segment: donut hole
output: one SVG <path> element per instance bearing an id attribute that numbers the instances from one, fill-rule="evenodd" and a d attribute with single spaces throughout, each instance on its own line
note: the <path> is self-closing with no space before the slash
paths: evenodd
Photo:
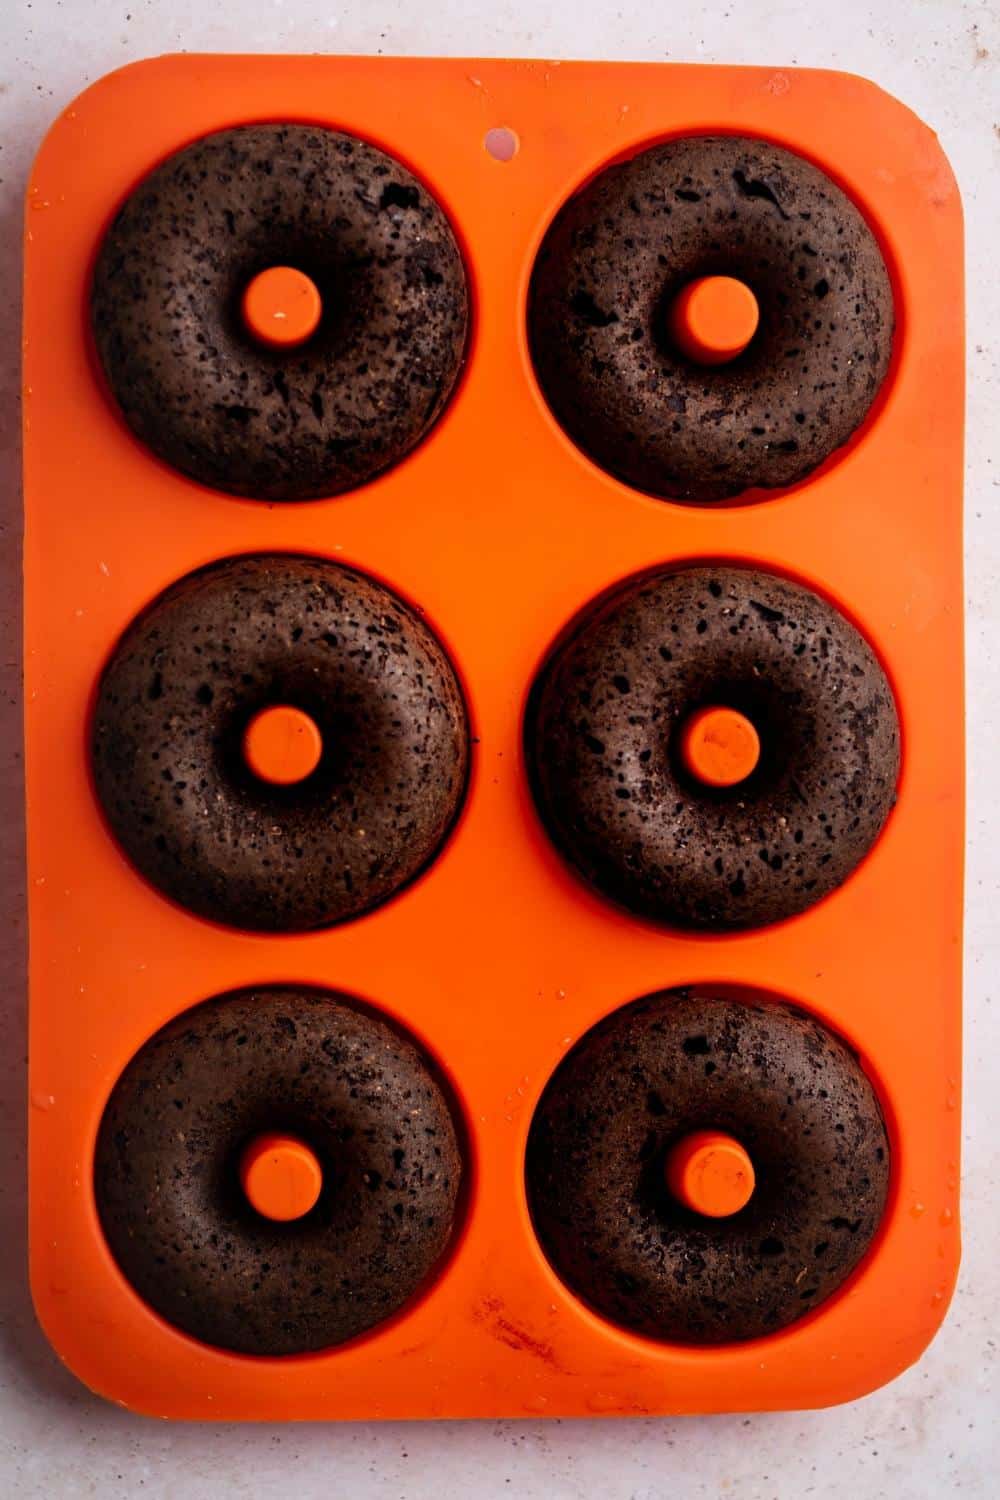
<path id="1" fill-rule="evenodd" d="M 794 335 L 798 329 L 805 338 L 806 321 L 812 319 L 813 305 L 804 301 L 782 271 L 757 256 L 705 253 L 685 259 L 668 279 L 650 305 L 647 335 L 651 350 L 665 372 L 675 368 L 686 370 L 689 380 L 703 380 L 702 399 L 729 398 L 745 389 L 748 372 L 766 376 L 795 348 Z M 751 297 L 755 313 L 752 329 L 741 348 L 719 362 L 692 357 L 675 335 L 676 311 L 696 287 L 716 283 L 737 283 Z"/>
<path id="2" fill-rule="evenodd" d="M 729 787 L 742 784 L 752 775 L 760 758 L 760 739 L 752 719 L 727 706 L 711 705 L 696 711 L 681 724 L 679 739 L 681 760 L 687 773 L 701 784 L 718 787 Z"/>
<path id="3" fill-rule="evenodd" d="M 255 1123 L 236 1122 L 220 1147 L 214 1180 L 209 1180 L 209 1199 L 239 1228 L 256 1232 L 309 1234 L 327 1229 L 342 1210 L 338 1197 L 349 1170 L 329 1122 L 315 1116 L 278 1107 L 264 1112 L 253 1111 Z M 318 1165 L 320 1183 L 315 1202 L 303 1213 L 284 1220 L 260 1211 L 246 1185 L 246 1167 L 248 1155 L 259 1142 L 270 1136 L 296 1141 L 306 1148 Z"/>
<path id="4" fill-rule="evenodd" d="M 669 1150 L 664 1171 L 671 1195 L 692 1211 L 711 1218 L 729 1218 L 743 1209 L 752 1197 L 755 1187 L 755 1172 L 752 1161 L 739 1141 L 724 1131 L 699 1131 L 686 1134 Z"/>
<path id="5" fill-rule="evenodd" d="M 259 1214 L 273 1221 L 288 1222 L 300 1220 L 308 1214 L 317 1202 L 322 1189 L 322 1168 L 316 1155 L 300 1137 L 279 1133 L 269 1132 L 255 1138 L 244 1148 L 239 1165 L 240 1180 L 245 1196 Z"/>
<path id="6" fill-rule="evenodd" d="M 687 284 L 675 297 L 669 308 L 668 327 L 672 345 L 696 364 L 713 367 L 729 363 L 750 345 L 759 324 L 759 306 L 752 290 L 745 282 L 733 277 L 716 275 L 700 278 Z"/>
<path id="7" fill-rule="evenodd" d="M 225 312 L 220 327 L 234 354 L 242 352 L 275 364 L 327 357 L 363 332 L 359 324 L 351 315 L 352 303 L 363 301 L 370 287 L 363 266 L 319 254 L 313 245 L 297 239 L 262 247 L 232 266 L 223 299 Z M 249 324 L 246 313 L 247 290 L 276 270 L 285 270 L 301 278 L 313 288 L 319 303 L 319 317 L 306 339 L 283 346 L 263 341 Z M 202 315 L 207 317 L 210 310 L 206 306 Z"/>
<path id="8" fill-rule="evenodd" d="M 273 348 L 285 349 L 301 347 L 311 339 L 322 318 L 322 302 L 315 281 L 294 267 L 275 265 L 261 272 L 246 285 L 241 302 L 241 315 L 249 333 L 258 342 Z"/>
<path id="9" fill-rule="evenodd" d="M 640 1153 L 642 1164 L 636 1180 L 636 1203 L 665 1230 L 680 1230 L 716 1241 L 753 1241 L 755 1234 L 762 1241 L 781 1212 L 786 1193 L 795 1185 L 797 1167 L 790 1157 L 787 1131 L 748 1119 L 744 1089 L 705 1076 L 704 1063 L 695 1061 L 689 1069 L 695 1078 L 701 1075 L 702 1099 L 685 1102 L 684 1114 L 671 1125 L 671 1110 L 650 1132 Z M 670 1157 L 692 1136 L 705 1133 L 727 1136 L 738 1142 L 752 1162 L 755 1186 L 747 1202 L 735 1212 L 716 1218 L 688 1206 L 671 1190 L 669 1182 Z M 707 1060 L 716 1060 L 717 1046 L 713 1041 L 704 1054 Z"/>
<path id="10" fill-rule="evenodd" d="M 680 710 L 668 747 L 671 772 L 688 794 L 696 798 L 720 803 L 735 802 L 746 805 L 772 798 L 786 787 L 789 775 L 789 747 L 813 740 L 816 725 L 805 715 L 798 695 L 753 676 L 754 663 L 747 663 L 747 676 L 707 677 Z M 748 775 L 731 785 L 715 785 L 693 773 L 683 750 L 684 731 L 697 714 L 715 707 L 722 707 L 747 720 L 756 732 L 759 747 L 756 762 Z"/>
<path id="11" fill-rule="evenodd" d="M 247 695 L 239 705 L 235 705 L 216 743 L 218 771 L 241 797 L 259 807 L 270 802 L 285 813 L 297 808 L 304 814 L 320 809 L 337 789 L 347 784 L 351 769 L 363 758 L 366 729 L 359 720 L 330 704 L 306 684 L 295 681 L 295 671 L 290 671 L 285 681 Z M 314 726 L 319 743 L 319 755 L 308 775 L 284 782 L 261 776 L 247 755 L 247 744 L 256 723 L 283 708 L 300 714 Z"/>
<path id="12" fill-rule="evenodd" d="M 361 1181 L 364 1169 L 363 1157 L 351 1152 L 334 1123 L 316 1113 L 293 1108 L 276 1098 L 263 1107 L 257 1102 L 236 1101 L 225 1131 L 219 1133 L 205 1159 L 198 1190 L 193 1193 L 189 1182 L 187 1199 L 191 1212 L 213 1216 L 233 1233 L 254 1236 L 262 1245 L 282 1243 L 293 1237 L 298 1241 L 320 1240 L 334 1226 L 352 1220 L 350 1186 Z M 248 1195 L 243 1182 L 243 1167 L 249 1150 L 262 1138 L 271 1134 L 301 1141 L 320 1165 L 321 1186 L 315 1202 L 306 1213 L 285 1221 L 259 1212 Z"/>
<path id="13" fill-rule="evenodd" d="M 313 774 L 322 758 L 323 746 L 322 737 L 313 717 L 294 707 L 283 704 L 276 704 L 260 710 L 248 723 L 241 743 L 244 760 L 255 777 L 271 785 L 289 785 L 301 783 Z"/>
<path id="14" fill-rule="evenodd" d="M 300 674 L 291 662 L 281 681 L 247 688 L 245 697 L 231 708 L 215 746 L 217 771 L 237 801 L 257 812 L 271 808 L 282 820 L 293 845 L 298 821 L 308 825 L 336 798 L 352 803 L 359 780 L 369 781 L 371 794 L 391 795 L 395 769 L 391 749 L 381 764 L 373 765 L 372 742 L 391 746 L 395 728 L 391 706 L 368 699 L 352 714 L 347 692 L 338 703 L 318 694 L 307 669 Z M 285 783 L 263 779 L 247 761 L 246 741 L 254 721 L 279 707 L 290 707 L 314 724 L 321 749 L 313 769 L 303 778 Z"/>

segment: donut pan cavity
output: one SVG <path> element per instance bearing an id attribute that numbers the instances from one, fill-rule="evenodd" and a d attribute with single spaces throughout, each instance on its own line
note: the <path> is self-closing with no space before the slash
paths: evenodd
<path id="1" fill-rule="evenodd" d="M 812 71 L 497 61 L 182 56 L 138 64 L 94 84 L 55 123 L 35 163 L 26 212 L 25 361 L 26 750 L 29 810 L 31 1274 L 38 1315 L 61 1358 L 93 1389 L 137 1411 L 177 1418 L 324 1418 L 629 1414 L 822 1406 L 861 1395 L 913 1363 L 944 1316 L 957 1268 L 962 821 L 962 213 L 953 177 L 932 132 L 896 101 L 853 76 Z M 96 678 L 129 620 L 178 577 L 224 556 L 269 550 L 323 555 L 380 578 L 421 609 L 457 665 L 475 739 L 466 805 L 441 855 L 413 884 L 369 917 L 321 932 L 273 937 L 230 930 L 174 907 L 135 873 L 109 835 L 93 795 L 85 743 Z M 270 506 L 213 493 L 161 465 L 131 436 L 105 392 L 87 336 L 87 290 L 100 237 L 123 198 L 160 159 L 203 134 L 241 123 L 290 119 L 319 123 L 373 140 L 424 179 L 450 216 L 465 255 L 474 308 L 467 366 L 453 399 L 429 437 L 394 470 L 334 500 Z M 731 561 L 790 575 L 831 598 L 862 629 L 885 665 L 900 711 L 904 756 L 897 804 L 871 854 L 838 891 L 790 922 L 725 937 L 677 934 L 631 918 L 591 894 L 566 868 L 537 821 L 525 772 L 521 724 L 530 683 L 551 642 L 586 602 L 641 569 L 696 560 Z M 123 1280 L 100 1231 L 92 1182 L 93 1149 L 106 1099 L 126 1063 L 159 1026 L 200 1001 L 241 987 L 296 983 L 353 994 L 409 1030 L 445 1071 L 462 1113 L 468 1160 L 461 1225 L 435 1280 L 393 1320 L 339 1349 L 279 1359 L 238 1356 L 202 1345 L 158 1319 Z M 892 370 L 866 423 L 846 447 L 795 489 L 708 508 L 653 500 L 603 473 L 571 445 L 546 407 L 533 375 L 523 319 L 533 255 L 558 205 L 600 166 L 675 134 L 760 135 L 814 160 L 850 194 L 878 233 L 893 279 L 898 324 Z M 880 1092 L 893 1150 L 889 1204 L 873 1248 L 849 1281 L 811 1316 L 762 1341 L 702 1348 L 660 1344 L 622 1332 L 590 1312 L 552 1272 L 531 1229 L 522 1166 L 533 1109 L 560 1058 L 601 1017 L 644 994 L 679 986 L 792 1000 L 852 1043 Z"/>

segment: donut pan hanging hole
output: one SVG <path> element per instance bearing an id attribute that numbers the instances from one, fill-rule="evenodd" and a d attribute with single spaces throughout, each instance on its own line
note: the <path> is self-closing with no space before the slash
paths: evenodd
<path id="1" fill-rule="evenodd" d="M 178 1418 L 333 1418 L 631 1414 L 824 1406 L 869 1392 L 916 1360 L 945 1313 L 957 1269 L 963 760 L 961 506 L 963 380 L 961 203 L 934 134 L 898 102 L 854 76 L 814 71 L 496 61 L 181 56 L 141 63 L 100 80 L 58 118 L 38 156 L 27 197 L 25 298 L 26 708 L 29 873 L 31 1274 L 38 1315 L 60 1356 L 91 1388 L 137 1411 Z M 97 675 L 127 623 L 173 580 L 220 557 L 256 551 L 312 552 L 369 572 L 421 607 L 460 672 L 476 740 L 466 807 L 440 858 L 413 885 L 371 916 L 324 932 L 272 938 L 228 930 L 174 908 L 134 873 L 106 831 L 90 785 L 85 733 Z M 336 500 L 274 507 L 212 493 L 159 464 L 129 433 L 106 395 L 87 336 L 87 290 L 99 239 L 125 196 L 157 162 L 197 137 L 235 124 L 291 119 L 353 132 L 399 157 L 436 194 L 460 237 L 475 307 L 467 370 L 431 435 L 394 470 Z M 641 569 L 711 558 L 796 576 L 827 595 L 866 633 L 886 668 L 902 718 L 903 764 L 897 805 L 874 849 L 843 887 L 808 912 L 775 927 L 722 938 L 684 935 L 634 920 L 592 895 L 568 872 L 537 822 L 523 765 L 522 716 L 530 681 L 554 637 L 586 602 Z M 93 1149 L 104 1104 L 127 1060 L 169 1019 L 209 996 L 265 983 L 307 984 L 357 995 L 406 1027 L 445 1069 L 467 1124 L 469 1164 L 462 1226 L 439 1276 L 408 1311 L 350 1344 L 314 1355 L 276 1359 L 229 1355 L 177 1333 L 144 1305 L 119 1272 L 99 1229 L 92 1182 Z M 564 435 L 538 392 L 524 316 L 533 256 L 559 204 L 601 166 L 676 134 L 760 135 L 814 160 L 858 203 L 879 237 L 893 279 L 897 321 L 894 364 L 867 421 L 846 447 L 795 489 L 706 509 L 649 499 L 597 469 Z M 772 995 L 801 1005 L 855 1046 L 880 1091 L 892 1142 L 892 1185 L 881 1232 L 853 1278 L 811 1316 L 762 1341 L 701 1349 L 659 1344 L 621 1332 L 589 1312 L 553 1274 L 531 1230 L 522 1171 L 533 1107 L 565 1050 L 602 1016 L 645 993 L 683 985 Z"/>

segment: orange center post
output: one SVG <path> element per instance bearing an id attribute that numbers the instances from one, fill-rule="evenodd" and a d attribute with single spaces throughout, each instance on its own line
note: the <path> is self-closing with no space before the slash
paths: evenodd
<path id="1" fill-rule="evenodd" d="M 715 787 L 733 786 L 747 779 L 757 766 L 760 756 L 760 740 L 753 723 L 744 715 L 736 710 L 724 707 L 707 707 L 693 714 L 683 727 L 680 745 L 681 759 L 688 773 L 703 784 Z"/>
<path id="2" fill-rule="evenodd" d="M 278 705 L 261 710 L 250 722 L 244 734 L 243 745 L 244 758 L 251 771 L 260 779 L 275 785 L 291 785 L 306 779 L 316 769 L 322 754 L 323 744 L 319 729 L 311 717 L 302 710 L 286 705 Z"/>
<path id="3" fill-rule="evenodd" d="M 291 348 L 305 343 L 315 332 L 322 316 L 322 303 L 316 284 L 304 273 L 289 266 L 275 266 L 261 272 L 251 280 L 244 291 L 241 310 L 244 322 L 251 335 L 261 343 L 276 348 Z"/>
<path id="4" fill-rule="evenodd" d="M 723 364 L 737 357 L 748 346 L 756 331 L 759 320 L 759 307 L 753 291 L 743 282 L 733 277 L 716 275 L 703 277 L 689 283 L 674 299 L 669 314 L 669 330 L 672 341 L 681 352 L 694 362 L 704 365 Z"/>
<path id="5" fill-rule="evenodd" d="M 316 1155 L 306 1144 L 294 1137 L 275 1133 L 259 1136 L 247 1146 L 241 1159 L 239 1171 L 243 1190 L 252 1207 L 261 1215 L 274 1221 L 287 1222 L 303 1217 L 315 1206 L 322 1188 L 322 1170 Z"/>
<path id="6" fill-rule="evenodd" d="M 746 1151 L 735 1139 L 721 1132 L 703 1131 L 694 1133 L 677 1143 L 669 1154 L 666 1165 L 667 1184 L 672 1195 L 691 1211 L 713 1218 L 727 1217 L 739 1211 L 749 1202 L 755 1187 L 754 1167 Z"/>

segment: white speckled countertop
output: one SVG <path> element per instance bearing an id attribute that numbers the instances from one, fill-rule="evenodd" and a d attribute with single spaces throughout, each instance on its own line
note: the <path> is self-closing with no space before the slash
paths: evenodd
<path id="1" fill-rule="evenodd" d="M 683 1500 L 697 1496 L 763 1500 L 852 1496 L 857 1500 L 996 1495 L 1000 1456 L 997 1367 L 1000 1332 L 1000 1257 L 996 1252 L 1000 1182 L 1000 933 L 997 739 L 1000 734 L 1000 480 L 995 464 L 1000 288 L 996 265 L 1000 152 L 1000 15 L 991 0 L 842 0 L 828 7 L 791 0 L 720 0 L 711 4 L 634 0 L 626 7 L 553 0 L 544 8 L 512 0 L 191 0 L 6 0 L 0 10 L 0 346 L 0 877 L 5 1044 L 0 1050 L 0 1492 L 4 1497 L 169 1497 L 174 1500 L 285 1496 L 457 1500 L 472 1497 L 600 1497 L 604 1500 Z M 960 181 L 967 218 L 969 371 L 967 525 L 970 776 L 964 1145 L 964 1264 L 957 1295 L 943 1330 L 920 1363 L 889 1387 L 853 1405 L 818 1413 L 696 1419 L 246 1427 L 160 1424 L 124 1413 L 90 1395 L 58 1364 L 34 1322 L 26 1280 L 24 1149 L 24 946 L 19 679 L 19 303 L 21 199 L 31 158 L 51 118 L 87 83 L 128 60 L 178 50 L 557 56 L 826 66 L 866 74 L 910 105 L 938 131 Z"/>

